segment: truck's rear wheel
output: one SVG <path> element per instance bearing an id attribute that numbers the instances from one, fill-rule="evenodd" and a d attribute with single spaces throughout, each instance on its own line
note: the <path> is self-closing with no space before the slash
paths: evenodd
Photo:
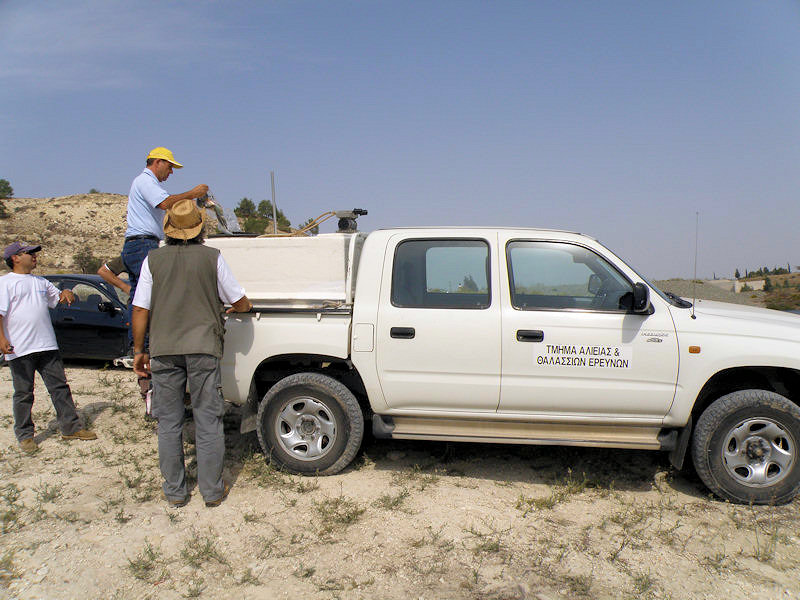
<path id="1" fill-rule="evenodd" d="M 722 498 L 740 503 L 779 504 L 790 501 L 800 490 L 800 408 L 782 395 L 763 390 L 745 390 L 731 393 L 716 400 L 701 415 L 693 434 L 692 447 L 693 460 L 697 473 L 710 490 Z"/>
<path id="2" fill-rule="evenodd" d="M 354 458 L 361 444 L 364 428 L 363 414 L 355 397 L 342 383 L 330 377 L 316 373 L 298 373 L 282 379 L 269 390 L 260 404 L 258 414 L 258 437 L 264 452 L 273 460 L 293 472 L 306 473 L 334 474 L 345 468 Z"/>

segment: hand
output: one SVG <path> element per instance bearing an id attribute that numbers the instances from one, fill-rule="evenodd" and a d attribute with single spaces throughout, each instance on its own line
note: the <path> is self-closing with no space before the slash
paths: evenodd
<path id="1" fill-rule="evenodd" d="M 209 187 L 204 184 L 200 184 L 193 188 L 190 192 L 193 198 L 200 198 L 207 195 Z"/>
<path id="2" fill-rule="evenodd" d="M 226 310 L 226 314 L 230 314 L 236 312 L 248 312 L 253 309 L 253 305 L 251 301 L 245 296 L 244 296 L 232 304 L 230 308 Z"/>
<path id="3" fill-rule="evenodd" d="M 9 354 L 13 353 L 13 346 L 7 339 L 3 338 L 4 339 L 0 339 L 0 353 L 5 354 Z"/>
<path id="4" fill-rule="evenodd" d="M 67 302 L 66 303 L 71 306 L 75 299 L 74 293 L 70 290 L 66 289 L 61 292 L 59 299 L 59 303 Z"/>
<path id="5" fill-rule="evenodd" d="M 149 354 L 145 353 L 136 353 L 134 357 L 133 369 L 134 373 L 140 376 L 145 377 L 150 374 L 150 365 Z"/>

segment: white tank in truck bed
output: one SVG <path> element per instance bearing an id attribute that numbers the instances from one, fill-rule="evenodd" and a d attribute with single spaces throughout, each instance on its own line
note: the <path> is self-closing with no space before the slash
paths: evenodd
<path id="1" fill-rule="evenodd" d="M 237 280 L 245 289 L 247 295 L 257 308 L 331 308 L 352 305 L 358 261 L 366 233 L 336 233 L 305 237 L 211 237 L 204 242 L 207 246 L 219 249 Z"/>

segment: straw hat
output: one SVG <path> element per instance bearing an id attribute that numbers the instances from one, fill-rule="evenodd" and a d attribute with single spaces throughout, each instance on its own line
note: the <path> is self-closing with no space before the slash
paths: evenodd
<path id="1" fill-rule="evenodd" d="M 205 222 L 205 213 L 200 211 L 193 200 L 186 199 L 178 202 L 166 211 L 164 219 L 164 234 L 172 238 L 187 240 L 196 237 L 203 229 Z"/>

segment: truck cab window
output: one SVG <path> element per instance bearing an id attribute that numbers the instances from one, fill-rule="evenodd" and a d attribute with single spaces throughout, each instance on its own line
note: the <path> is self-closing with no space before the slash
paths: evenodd
<path id="1" fill-rule="evenodd" d="M 627 279 L 600 256 L 581 246 L 566 243 L 552 242 L 514 241 L 507 244 L 507 256 L 512 304 L 516 309 L 572 309 L 614 311 L 626 311 L 631 308 L 633 293 L 632 285 Z"/>
<path id="2" fill-rule="evenodd" d="M 465 240 L 428 239 L 404 241 L 398 244 L 395 253 L 392 281 L 392 302 L 395 306 L 417 308 L 486 309 L 490 304 L 489 280 L 489 244 L 481 240 Z"/>

